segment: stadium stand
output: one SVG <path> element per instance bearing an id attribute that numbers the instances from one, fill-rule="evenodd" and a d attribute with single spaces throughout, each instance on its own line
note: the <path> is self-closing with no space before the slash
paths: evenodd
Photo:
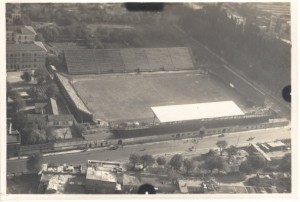
<path id="1" fill-rule="evenodd" d="M 195 69 L 194 64 L 190 49 L 186 47 L 178 47 L 174 48 L 137 48 L 115 49 L 81 49 L 77 50 L 73 49 L 68 49 L 64 50 L 64 55 L 67 68 L 69 74 L 93 74 L 117 72 L 155 71 L 168 70 L 182 70 Z"/>
<path id="2" fill-rule="evenodd" d="M 72 86 L 67 78 L 57 73 L 55 75 L 55 80 L 59 88 L 63 95 L 70 105 L 71 110 L 78 122 L 88 121 L 92 121 L 93 119 L 93 115 L 85 105 Z"/>

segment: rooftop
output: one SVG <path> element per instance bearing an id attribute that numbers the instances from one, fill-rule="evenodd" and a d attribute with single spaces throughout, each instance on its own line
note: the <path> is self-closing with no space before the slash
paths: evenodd
<path id="1" fill-rule="evenodd" d="M 17 32 L 15 33 L 30 35 L 30 34 L 35 35 L 36 35 L 36 33 L 32 26 L 7 26 L 7 30 L 10 31 Z"/>
<path id="2" fill-rule="evenodd" d="M 202 185 L 202 181 L 200 180 L 178 180 L 179 189 L 181 193 L 189 193 L 188 187 L 200 188 Z"/>
<path id="3" fill-rule="evenodd" d="M 43 44 L 42 42 L 33 42 L 35 43 L 19 44 L 7 44 L 7 52 L 26 51 L 41 51 L 46 52 L 47 50 Z"/>
<path id="4" fill-rule="evenodd" d="M 7 135 L 7 141 L 8 145 L 10 143 L 20 143 L 18 136 L 14 135 Z"/>
<path id="5" fill-rule="evenodd" d="M 169 122 L 182 121 L 213 118 L 232 116 L 244 115 L 244 112 L 232 101 L 223 101 L 221 102 L 199 103 L 194 104 L 178 105 L 171 105 L 165 106 L 151 107 L 151 108 L 155 115 L 159 120 L 161 122 Z"/>
<path id="6" fill-rule="evenodd" d="M 90 179 L 102 181 L 111 182 L 117 182 L 117 171 L 122 171 L 122 168 L 120 163 L 119 162 L 101 161 L 94 161 L 88 160 L 88 165 L 87 170 L 86 179 Z"/>
<path id="7" fill-rule="evenodd" d="M 73 121 L 74 119 L 73 115 L 47 115 L 48 122 L 49 121 Z"/>
<path id="8" fill-rule="evenodd" d="M 52 98 L 50 98 L 50 102 L 49 102 L 51 110 L 53 114 L 54 115 L 58 115 L 59 114 L 56 100 Z"/>
<path id="9" fill-rule="evenodd" d="M 35 103 L 35 108 L 43 108 L 47 106 L 47 103 Z"/>
<path id="10" fill-rule="evenodd" d="M 125 174 L 123 176 L 123 186 L 129 185 L 134 186 L 140 186 L 141 183 L 137 177 Z"/>
<path id="11" fill-rule="evenodd" d="M 285 144 L 284 143 L 280 141 L 275 141 L 277 142 L 270 142 L 266 143 L 269 147 L 273 148 L 278 147 L 282 147 L 287 145 Z"/>
<path id="12" fill-rule="evenodd" d="M 86 113 L 91 114 L 91 113 L 85 105 L 72 86 L 69 82 L 69 80 L 65 77 L 57 73 L 56 72 L 57 77 L 59 80 L 61 82 L 68 93 L 70 97 L 76 105 L 77 108 L 82 111 Z"/>

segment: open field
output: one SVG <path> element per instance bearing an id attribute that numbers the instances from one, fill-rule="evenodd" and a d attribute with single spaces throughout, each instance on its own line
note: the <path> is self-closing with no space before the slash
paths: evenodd
<path id="1" fill-rule="evenodd" d="M 209 75 L 203 75 L 197 74 L 193 71 L 188 72 L 167 73 L 137 74 L 111 74 L 99 75 L 73 76 L 73 85 L 81 98 L 90 110 L 94 113 L 95 117 L 109 121 L 133 120 L 144 121 L 150 121 L 154 118 L 150 107 L 167 105 L 186 104 L 232 100 L 243 110 L 244 108 L 244 102 L 241 97 L 231 89 L 218 81 Z"/>

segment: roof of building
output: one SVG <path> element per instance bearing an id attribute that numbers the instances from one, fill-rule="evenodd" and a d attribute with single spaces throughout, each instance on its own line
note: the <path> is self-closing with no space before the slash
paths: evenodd
<path id="1" fill-rule="evenodd" d="M 22 28 L 22 33 L 25 34 L 31 34 L 36 35 L 36 33 L 32 26 L 24 26 L 23 30 Z"/>
<path id="2" fill-rule="evenodd" d="M 190 53 L 190 49 L 186 47 L 173 47 L 171 48 L 136 48 L 114 49 L 68 49 L 64 50 L 68 71 L 70 74 L 87 73 L 95 73 L 118 72 L 124 72 L 137 71 L 138 68 L 141 71 L 149 71 L 165 69 L 166 70 L 194 69 L 194 65 L 193 60 Z"/>
<path id="3" fill-rule="evenodd" d="M 90 179 L 102 181 L 111 182 L 117 182 L 117 177 L 115 173 L 108 171 L 102 170 L 98 170 L 91 167 L 88 167 L 87 170 L 86 179 Z"/>
<path id="4" fill-rule="evenodd" d="M 122 171 L 122 168 L 120 163 L 119 162 L 103 161 L 88 160 L 88 165 L 87 170 L 86 179 L 90 179 L 102 181 L 111 182 L 117 182 L 117 171 Z"/>
<path id="5" fill-rule="evenodd" d="M 43 108 L 47 106 L 47 103 L 35 103 L 35 108 Z"/>
<path id="6" fill-rule="evenodd" d="M 178 182 L 179 189 L 181 193 L 189 193 L 188 187 L 197 187 L 197 188 L 199 187 L 200 188 L 202 184 L 202 181 L 200 180 L 183 180 L 179 179 Z"/>
<path id="7" fill-rule="evenodd" d="M 232 101 L 224 101 L 220 102 L 200 103 L 195 104 L 177 105 L 160 106 L 156 107 L 151 107 L 151 108 L 155 115 L 159 120 L 161 122 L 169 122 L 182 121 L 202 119 L 215 118 L 223 117 L 232 116 L 244 115 L 244 112 Z"/>
<path id="8" fill-rule="evenodd" d="M 264 157 L 267 161 L 271 161 L 271 158 L 262 150 L 255 144 L 250 144 Z"/>
<path id="9" fill-rule="evenodd" d="M 42 42 L 33 42 L 35 43 L 18 44 L 7 44 L 7 52 L 11 52 L 28 51 L 41 51 L 46 52 L 47 50 L 43 44 Z"/>
<path id="10" fill-rule="evenodd" d="M 43 43 L 44 42 L 39 41 L 35 41 L 34 44 L 35 44 L 45 51 L 47 52 L 47 50 Z"/>
<path id="11" fill-rule="evenodd" d="M 281 141 L 277 141 L 275 142 L 270 142 L 266 143 L 269 147 L 273 148 L 286 146 L 286 144 L 285 144 Z"/>
<path id="12" fill-rule="evenodd" d="M 16 26 L 12 25 L 14 26 L 7 26 L 6 30 L 9 31 L 11 31 L 19 34 L 32 35 L 36 35 L 36 33 L 32 26 Z"/>
<path id="13" fill-rule="evenodd" d="M 140 186 L 141 184 L 141 183 L 137 177 L 135 176 L 130 175 L 126 174 L 123 174 L 123 185 L 126 186 L 126 185 L 128 186 L 132 185 L 130 186 Z"/>
<path id="14" fill-rule="evenodd" d="M 49 104 L 53 115 L 58 115 L 59 113 L 57 103 L 55 99 L 51 98 L 50 99 Z"/>
<path id="15" fill-rule="evenodd" d="M 14 135 L 7 135 L 7 141 L 8 145 L 10 143 L 20 143 L 18 136 Z"/>
<path id="16" fill-rule="evenodd" d="M 32 122 L 36 120 L 38 120 L 45 119 L 46 121 L 46 115 L 42 114 L 28 114 L 26 115 L 27 119 L 28 122 Z"/>
<path id="17" fill-rule="evenodd" d="M 29 95 L 27 92 L 23 91 L 18 93 L 21 95 L 19 96 L 24 97 L 28 97 Z"/>
<path id="18" fill-rule="evenodd" d="M 7 99 L 8 104 L 9 103 L 13 103 L 15 101 L 9 97 Z"/>
<path id="19" fill-rule="evenodd" d="M 69 115 L 47 115 L 47 120 L 50 121 L 73 121 L 74 119 L 73 115 L 67 114 Z"/>
<path id="20" fill-rule="evenodd" d="M 83 102 L 80 97 L 79 97 L 67 78 L 57 73 L 56 72 L 57 77 L 64 87 L 72 100 L 78 109 L 88 114 L 92 114 L 88 109 Z"/>

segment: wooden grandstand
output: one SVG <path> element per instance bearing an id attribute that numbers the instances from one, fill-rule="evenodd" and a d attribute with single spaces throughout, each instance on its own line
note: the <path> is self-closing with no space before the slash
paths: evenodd
<path id="1" fill-rule="evenodd" d="M 82 49 L 78 50 L 74 49 L 70 49 L 64 50 L 64 55 L 67 68 L 69 74 L 89 74 L 112 73 L 114 72 L 119 73 L 123 72 L 152 71 L 159 71 L 164 70 L 169 71 L 195 69 L 194 64 L 190 49 L 186 47 L 177 47 L 173 48 L 137 48 L 115 49 Z"/>

